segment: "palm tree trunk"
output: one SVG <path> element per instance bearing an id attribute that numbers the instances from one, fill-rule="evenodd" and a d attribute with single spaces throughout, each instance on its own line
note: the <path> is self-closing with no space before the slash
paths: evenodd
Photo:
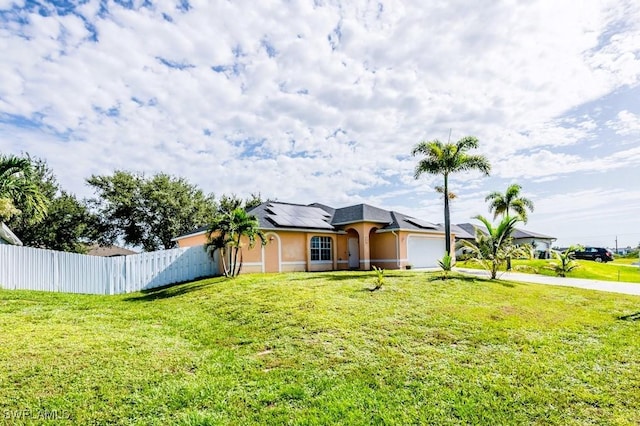
<path id="1" fill-rule="evenodd" d="M 445 242 L 446 252 L 450 257 L 451 253 L 451 238 L 450 219 L 449 204 L 448 181 L 448 175 L 446 172 L 444 175 L 444 208 L 445 230 Z"/>
<path id="2" fill-rule="evenodd" d="M 511 257 L 509 256 L 507 256 L 506 261 L 506 270 L 509 271 L 512 269 L 511 261 Z M 506 213 L 506 217 L 509 217 L 509 206 L 507 202 Z"/>
<path id="3" fill-rule="evenodd" d="M 227 266 L 226 257 L 226 251 L 223 247 L 220 251 L 221 259 L 222 257 L 223 272 L 225 277 L 229 277 L 229 271 Z"/>
<path id="4" fill-rule="evenodd" d="M 240 249 L 240 240 L 241 236 L 239 236 L 237 242 L 236 246 L 234 249 L 234 261 L 233 263 L 234 265 L 233 276 L 236 277 L 239 271 L 237 267 L 238 263 L 238 253 Z"/>

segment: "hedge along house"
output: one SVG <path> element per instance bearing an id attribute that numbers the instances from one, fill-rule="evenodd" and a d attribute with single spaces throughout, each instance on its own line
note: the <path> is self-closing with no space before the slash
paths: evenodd
<path id="1" fill-rule="evenodd" d="M 267 240 L 267 244 L 263 247 L 258 242 L 252 249 L 248 249 L 246 242 L 243 251 L 243 272 L 325 271 L 350 269 L 369 270 L 373 265 L 387 269 L 402 269 L 410 265 L 415 268 L 426 267 L 435 267 L 445 251 L 445 238 L 443 229 L 437 225 L 400 213 L 362 204 L 336 209 L 317 203 L 305 205 L 275 202 L 266 202 L 250 210 L 249 213 L 257 217 L 259 225 Z M 174 239 L 180 248 L 207 243 L 207 228 L 203 227 Z"/>

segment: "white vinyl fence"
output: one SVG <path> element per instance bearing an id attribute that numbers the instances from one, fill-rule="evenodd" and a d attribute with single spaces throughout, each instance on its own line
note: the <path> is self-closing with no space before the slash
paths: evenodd
<path id="1" fill-rule="evenodd" d="M 211 259 L 202 246 L 197 246 L 115 257 L 101 257 L 9 245 L 0 245 L 0 288 L 95 294 L 118 294 L 145 290 L 218 274 L 217 261 Z"/>

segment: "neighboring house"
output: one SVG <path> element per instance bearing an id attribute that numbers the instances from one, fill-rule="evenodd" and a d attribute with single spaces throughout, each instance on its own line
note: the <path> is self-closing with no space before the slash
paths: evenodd
<path id="1" fill-rule="evenodd" d="M 23 244 L 19 238 L 12 232 L 8 226 L 1 222 L 0 223 L 0 244 L 2 244 L 22 246 Z"/>
<path id="2" fill-rule="evenodd" d="M 515 231 L 512 235 L 514 245 L 521 245 L 528 244 L 533 247 L 538 258 L 549 258 L 552 245 L 557 238 L 518 228 Z M 476 225 L 469 223 L 463 223 L 452 226 L 452 230 L 456 235 L 456 239 L 461 240 L 465 239 L 470 240 L 475 240 L 475 231 Z M 484 232 L 484 225 L 479 225 L 480 230 Z M 454 232 L 454 227 L 461 232 Z M 456 253 L 460 254 L 460 250 Z"/>
<path id="3" fill-rule="evenodd" d="M 445 249 L 444 231 L 439 226 L 398 212 L 385 210 L 365 204 L 360 204 L 336 209 L 317 203 L 305 205 L 275 202 L 266 202 L 250 210 L 250 214 L 256 216 L 268 242 L 263 248 L 258 241 L 254 248 L 243 250 L 243 272 L 321 271 L 349 269 L 369 270 L 373 265 L 387 269 L 400 269 L 410 265 L 415 268 L 437 266 L 437 261 L 443 256 Z M 204 227 L 173 239 L 182 247 L 206 244 L 208 228 Z"/>
<path id="4" fill-rule="evenodd" d="M 102 246 L 94 245 L 96 246 L 91 246 L 86 254 L 92 256 L 107 257 L 126 256 L 126 255 L 139 254 L 136 252 L 128 249 L 113 245 L 109 246 Z"/>

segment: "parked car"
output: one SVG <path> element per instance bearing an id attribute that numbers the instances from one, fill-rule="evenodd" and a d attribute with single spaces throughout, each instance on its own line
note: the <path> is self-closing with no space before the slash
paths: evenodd
<path id="1" fill-rule="evenodd" d="M 585 247 L 584 250 L 576 251 L 573 256 L 576 259 L 592 260 L 598 262 L 608 262 L 614 260 L 614 256 L 612 252 L 605 248 L 591 247 Z"/>

